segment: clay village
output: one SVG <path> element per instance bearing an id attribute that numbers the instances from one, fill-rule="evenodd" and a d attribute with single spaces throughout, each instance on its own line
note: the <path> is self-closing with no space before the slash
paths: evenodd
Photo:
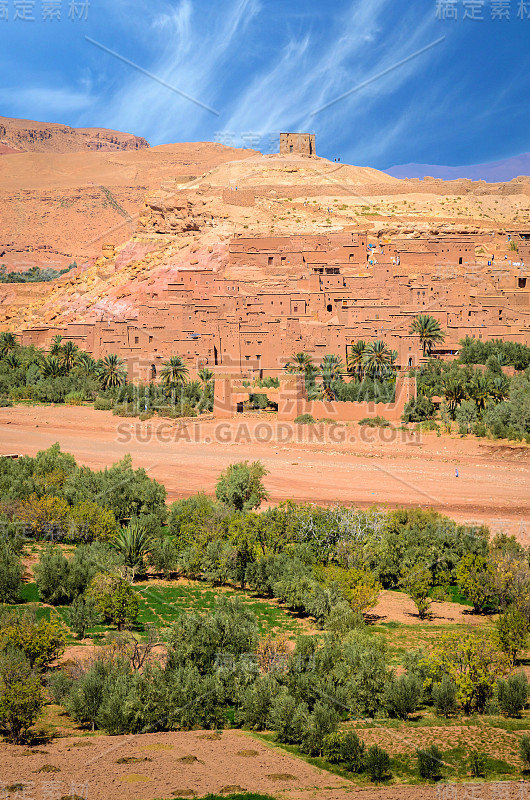
<path id="1" fill-rule="evenodd" d="M 319 156 L 320 140 L 312 131 L 278 133 L 272 153 L 210 141 L 151 145 L 141 135 L 8 118 L 0 118 L 0 794 L 4 798 L 278 800 L 526 798 L 530 793 L 530 177 L 518 174 L 506 181 L 406 177 Z"/>

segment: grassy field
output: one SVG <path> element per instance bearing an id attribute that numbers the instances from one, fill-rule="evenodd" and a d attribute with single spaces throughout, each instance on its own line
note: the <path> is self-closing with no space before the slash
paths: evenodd
<path id="1" fill-rule="evenodd" d="M 207 613 L 213 609 L 217 598 L 221 595 L 228 597 L 239 597 L 245 605 L 256 617 L 261 635 L 271 633 L 285 636 L 290 639 L 295 639 L 297 635 L 309 632 L 311 627 L 308 621 L 300 618 L 272 601 L 254 597 L 251 593 L 230 589 L 214 587 L 199 581 L 151 581 L 147 583 L 139 583 L 134 588 L 138 595 L 140 603 L 140 611 L 135 629 L 141 637 L 147 626 L 152 625 L 158 628 L 162 636 L 169 626 L 176 621 L 182 612 Z M 38 619 L 43 617 L 49 620 L 53 616 L 59 617 L 69 631 L 68 644 L 79 643 L 68 626 L 68 607 L 42 605 L 36 583 L 26 583 L 22 593 L 23 603 L 11 608 L 33 608 Z M 98 641 L 109 631 L 115 629 L 104 625 L 98 625 L 88 629 L 87 636 Z"/>
<path id="2" fill-rule="evenodd" d="M 388 784 L 412 785 L 426 783 L 418 774 L 416 749 L 436 744 L 443 754 L 442 780 L 450 782 L 515 781 L 525 776 L 519 754 L 519 745 L 522 734 L 530 731 L 530 711 L 524 711 L 521 719 L 510 719 L 503 716 L 458 714 L 448 719 L 436 716 L 431 707 L 420 707 L 407 722 L 392 719 L 360 720 L 343 723 L 344 730 L 353 727 L 368 747 L 376 743 L 391 755 L 391 775 Z M 219 596 L 238 597 L 256 616 L 261 634 L 282 634 L 294 641 L 297 635 L 314 631 L 312 620 L 298 617 L 276 603 L 233 588 L 219 588 L 200 581 L 172 581 L 150 580 L 138 584 L 134 587 L 141 603 L 136 633 L 143 637 L 147 625 L 155 625 L 164 637 L 169 626 L 185 611 L 206 614 L 213 609 Z M 369 625 L 370 630 L 385 641 L 391 666 L 398 667 L 403 664 L 405 654 L 420 647 L 429 650 L 441 633 L 467 629 L 465 624 L 427 622 L 410 624 L 390 620 Z M 323 769 L 351 780 L 361 788 L 371 785 L 367 774 L 355 775 L 320 758 L 311 758 L 301 753 L 299 747 L 278 744 L 273 733 L 252 733 L 248 736 L 254 736 L 272 747 L 281 749 Z M 53 737 L 58 731 L 68 735 L 86 735 L 59 706 L 49 705 L 39 725 L 43 733 Z M 24 586 L 22 607 L 33 607 L 38 617 L 57 615 L 68 627 L 68 607 L 48 607 L 41 603 L 36 583 L 29 583 Z M 479 777 L 472 774 L 470 758 L 474 752 L 485 756 L 485 774 Z M 89 638 L 82 644 L 102 643 L 110 627 L 99 625 L 89 631 Z M 67 645 L 81 644 L 70 631 Z M 485 615 L 480 625 L 492 626 L 492 619 Z M 527 654 L 516 665 L 525 666 Z"/>

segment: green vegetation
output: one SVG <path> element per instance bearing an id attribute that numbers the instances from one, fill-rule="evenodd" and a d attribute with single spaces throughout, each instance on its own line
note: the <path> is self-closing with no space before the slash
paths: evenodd
<path id="1" fill-rule="evenodd" d="M 423 355 L 431 355 L 433 349 L 436 344 L 441 344 L 445 339 L 445 335 L 440 326 L 439 322 L 430 315 L 421 314 L 414 319 L 410 329 L 410 333 L 418 335 L 423 351 Z"/>
<path id="2" fill-rule="evenodd" d="M 460 341 L 459 361 L 464 364 L 487 364 L 490 357 L 496 359 L 499 365 L 512 365 L 518 371 L 526 370 L 530 365 L 530 347 L 519 343 L 495 339 L 486 341 L 478 340 L 470 337 L 466 337 Z"/>
<path id="3" fill-rule="evenodd" d="M 37 348 L 20 346 L 14 334 L 5 331 L 0 333 L 0 405 L 4 406 L 23 401 L 79 405 L 92 401 L 96 410 L 112 410 L 118 416 L 137 416 L 156 413 L 172 418 L 195 416 L 199 413 L 212 410 L 214 389 L 213 376 L 209 370 L 202 370 L 198 380 L 187 381 L 188 367 L 179 356 L 174 356 L 162 364 L 161 383 L 137 384 L 127 383 L 127 372 L 124 361 L 115 354 L 109 354 L 97 361 L 70 341 L 55 336 L 47 353 Z"/>
<path id="4" fill-rule="evenodd" d="M 18 272 L 14 271 L 8 272 L 5 264 L 0 265 L 0 283 L 16 283 L 49 282 L 67 273 L 78 266 L 74 260 L 68 267 L 61 270 L 55 270 L 51 268 L 41 268 L 34 266 L 25 271 Z"/>
<path id="5" fill-rule="evenodd" d="M 407 422 L 420 422 L 433 419 L 437 412 L 431 398 L 437 396 L 446 399 L 440 410 L 440 417 L 447 430 L 451 430 L 451 422 L 457 420 L 459 433 L 465 435 L 471 432 L 476 435 L 530 441 L 530 348 L 516 343 L 497 341 L 483 342 L 468 338 L 462 341 L 459 361 L 448 362 L 432 359 L 416 371 L 418 397 L 405 406 L 403 418 Z M 509 377 L 502 371 L 502 366 L 509 364 L 525 372 Z M 474 367 L 474 363 L 485 364 L 485 369 Z"/>
<path id="6" fill-rule="evenodd" d="M 0 619 L 0 728 L 14 741 L 22 741 L 39 717 L 45 701 L 43 689 L 78 725 L 114 735 L 169 730 L 246 728 L 305 759 L 362 784 L 477 777 L 502 778 L 520 775 L 518 731 L 528 726 L 528 681 L 520 669 L 527 644 L 530 613 L 530 569 L 527 550 L 508 536 L 489 537 L 487 529 L 460 525 L 432 511 L 328 508 L 288 503 L 261 512 L 263 464 L 235 463 L 220 476 L 216 500 L 200 494 L 165 507 L 165 489 L 126 459 L 101 473 L 82 467 L 56 446 L 33 457 L 0 461 L 0 518 L 13 564 L 32 549 L 35 584 L 17 584 Z M 416 603 L 420 624 L 375 623 L 369 618 L 382 587 L 406 590 Z M 465 600 L 480 625 L 440 624 L 431 610 L 449 594 Z M 88 636 L 98 645 L 92 658 L 71 671 L 50 668 L 67 644 Z M 363 741 L 363 731 L 398 731 L 397 740 L 413 741 L 413 752 L 386 753 L 384 739 Z M 440 751 L 437 729 L 458 730 L 470 726 L 481 734 L 467 742 L 465 734 Z M 492 727 L 505 732 L 507 744 L 500 759 L 483 753 Z M 84 502 L 91 524 L 80 534 L 68 525 L 72 514 Z M 489 611 L 501 612 L 494 622 L 484 615 Z"/>
<path id="7" fill-rule="evenodd" d="M 325 355 L 318 367 L 313 363 L 310 355 L 303 352 L 294 353 L 285 367 L 286 373 L 303 375 L 307 395 L 310 400 L 326 399 L 353 402 L 361 401 L 393 402 L 395 395 L 395 364 L 397 352 L 389 350 L 385 342 L 377 341 L 367 344 L 361 341 L 352 344 L 348 354 L 346 366 L 338 356 L 331 354 Z M 317 377 L 321 381 L 317 385 Z"/>

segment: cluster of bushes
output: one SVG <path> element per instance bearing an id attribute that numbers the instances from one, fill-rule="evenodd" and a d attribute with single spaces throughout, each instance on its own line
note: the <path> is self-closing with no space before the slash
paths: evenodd
<path id="1" fill-rule="evenodd" d="M 528 698 L 528 681 L 522 672 L 503 678 L 509 669 L 489 636 L 483 633 L 451 634 L 443 635 L 429 656 L 417 651 L 408 655 L 406 672 L 398 677 L 389 667 L 385 647 L 378 637 L 364 629 L 353 630 L 340 637 L 333 635 L 299 637 L 292 654 L 270 637 L 260 639 L 256 617 L 239 601 L 220 598 L 214 611 L 207 616 L 184 612 L 169 630 L 166 661 L 148 660 L 141 668 L 119 648 L 103 654 L 74 673 L 54 673 L 49 684 L 52 695 L 78 722 L 115 734 L 206 728 L 240 727 L 275 731 L 278 742 L 297 745 L 310 756 L 321 756 L 354 772 L 368 771 L 374 780 L 382 780 L 390 767 L 388 757 L 366 749 L 353 731 L 339 730 L 349 720 L 390 717 L 405 720 L 421 708 L 433 707 L 439 715 L 448 716 L 460 708 L 466 711 L 484 711 L 488 704 L 499 702 L 504 713 L 519 716 Z"/>
<path id="2" fill-rule="evenodd" d="M 63 345 L 56 341 L 48 355 L 34 346 L 26 347 L 19 346 L 13 334 L 2 332 L 0 336 L 0 402 L 5 405 L 13 401 L 28 400 L 47 403 L 80 402 L 92 400 L 105 384 L 107 377 L 104 361 L 97 362 L 86 353 L 82 353 L 72 342 L 67 342 Z"/>
<path id="3" fill-rule="evenodd" d="M 512 365 L 518 371 L 526 370 L 530 365 L 530 347 L 519 343 L 495 339 L 487 341 L 478 340 L 467 336 L 460 341 L 459 361 L 464 364 L 488 364 L 489 359 L 495 359 L 499 365 Z"/>
<path id="4" fill-rule="evenodd" d="M 144 657 L 150 646 L 127 648 L 127 634 L 113 646 L 104 647 L 96 657 L 73 670 L 52 671 L 46 680 L 52 699 L 63 706 L 76 721 L 113 734 L 121 734 L 199 728 L 243 727 L 258 730 L 274 730 L 279 742 L 298 745 L 307 755 L 324 757 L 354 772 L 367 771 L 374 780 L 382 780 L 390 767 L 387 755 L 366 749 L 354 732 L 339 729 L 348 720 L 391 717 L 405 720 L 422 707 L 433 707 L 439 715 L 448 716 L 458 709 L 483 712 L 496 703 L 506 715 L 519 716 L 528 699 L 528 683 L 524 673 L 509 674 L 510 668 L 491 635 L 483 632 L 443 634 L 429 655 L 418 651 L 407 654 L 406 672 L 398 677 L 389 667 L 384 643 L 366 629 L 353 629 L 342 635 L 300 636 L 291 654 L 279 639 L 260 638 L 256 617 L 240 601 L 221 598 L 208 617 L 185 611 L 168 631 L 167 656 L 164 662 Z M 29 612 L 10 611 L 0 617 L 0 726 L 15 741 L 20 741 L 36 719 L 45 700 L 41 676 L 65 649 L 65 630 L 58 621 L 36 620 Z M 101 616 L 115 621 L 116 610 L 135 604 L 131 587 L 115 578 L 100 575 L 92 579 L 87 590 Z M 117 627 L 126 628 L 131 621 L 125 616 Z"/>
<path id="5" fill-rule="evenodd" d="M 343 380 L 337 380 L 332 382 L 332 388 L 338 401 L 361 402 L 378 402 L 387 404 L 395 402 L 395 377 L 384 380 L 366 377 L 359 381 L 353 379 L 347 382 Z"/>
<path id="6" fill-rule="evenodd" d="M 261 484 L 265 471 L 260 462 L 233 464 L 219 478 L 216 501 L 202 494 L 175 503 L 167 510 L 165 489 L 142 470 L 132 470 L 130 457 L 99 473 L 77 465 L 74 458 L 56 446 L 35 456 L 0 460 L 0 485 L 5 573 L 5 596 L 12 597 L 19 568 L 20 537 L 77 543 L 110 543 L 124 555 L 124 564 L 137 576 L 150 567 L 168 577 L 178 573 L 194 578 L 202 577 L 217 584 L 235 584 L 280 599 L 291 608 L 313 614 L 323 626 L 335 605 L 360 613 L 374 605 L 380 587 L 402 587 L 412 595 L 420 614 L 426 613 L 431 599 L 446 595 L 449 586 L 457 584 L 478 612 L 487 607 L 506 609 L 514 603 L 520 605 L 530 583 L 529 554 L 510 539 L 499 537 L 489 544 L 487 528 L 460 525 L 430 510 L 360 511 L 346 507 L 326 508 L 289 503 L 259 513 L 254 511 L 268 495 Z M 525 592 L 511 592 L 508 577 L 515 569 Z"/>
<path id="7" fill-rule="evenodd" d="M 32 267 L 25 271 L 17 272 L 14 271 L 8 272 L 5 264 L 0 265 L 0 283 L 15 283 L 38 282 L 46 282 L 51 281 L 65 274 L 78 266 L 74 260 L 68 267 L 61 270 L 55 270 L 52 268 L 46 268 Z"/>
<path id="8" fill-rule="evenodd" d="M 97 361 L 70 341 L 63 341 L 60 336 L 55 337 L 48 353 L 34 347 L 21 347 L 13 334 L 4 331 L 0 335 L 0 405 L 6 406 L 18 401 L 31 401 L 77 405 L 94 400 L 94 408 L 101 410 L 112 410 L 119 416 L 150 416 L 156 411 L 161 415 L 173 418 L 193 416 L 213 409 L 214 386 L 212 372 L 201 370 L 202 380 L 186 381 L 187 368 L 179 357 L 172 357 L 162 369 L 162 384 L 153 383 L 136 385 L 127 383 L 127 371 L 123 360 L 112 354 Z M 179 381 L 172 380 L 170 363 L 178 359 Z"/>
<path id="9" fill-rule="evenodd" d="M 416 372 L 418 397 L 406 404 L 403 417 L 405 422 L 421 422 L 432 419 L 437 414 L 432 399 L 433 395 L 446 398 L 441 410 L 441 419 L 449 430 L 452 422 L 456 420 L 460 434 L 473 433 L 478 436 L 487 436 L 530 441 L 530 373 L 528 367 L 524 373 L 510 378 L 503 374 L 498 356 L 492 354 L 486 358 L 486 370 L 475 368 L 469 363 L 462 365 L 456 362 L 447 363 L 432 359 Z M 524 346 L 506 342 L 505 346 L 512 345 L 519 348 Z M 485 346 L 490 343 L 478 343 Z"/>
<path id="10" fill-rule="evenodd" d="M 526 676 L 513 672 L 518 653 L 527 646 L 530 614 L 530 566 L 527 552 L 511 538 L 500 536 L 489 542 L 487 529 L 460 526 L 433 512 L 419 510 L 361 511 L 339 507 L 330 509 L 288 503 L 261 513 L 252 512 L 266 496 L 261 481 L 266 471 L 259 462 L 234 464 L 220 476 L 215 501 L 201 494 L 173 504 L 167 517 L 164 488 L 125 461 L 100 473 L 80 467 L 56 446 L 31 458 L 0 460 L 0 490 L 5 498 L 2 571 L 7 588 L 21 581 L 21 539 L 15 510 L 35 501 L 63 501 L 71 510 L 84 501 L 112 512 L 119 531 L 79 545 L 68 559 L 56 543 L 46 546 L 33 570 L 42 600 L 52 605 L 68 605 L 68 623 L 80 638 L 99 620 L 116 626 L 127 642 L 139 611 L 139 599 L 131 583 L 151 566 L 167 576 L 178 573 L 218 584 L 237 584 L 265 597 L 275 597 L 295 612 L 310 614 L 326 634 L 299 638 L 291 654 L 280 639 L 260 639 L 256 618 L 242 603 L 221 598 L 211 615 L 183 613 L 169 631 L 166 661 L 146 660 L 149 644 L 103 648 L 98 659 L 73 673 L 55 672 L 49 679 L 49 691 L 77 721 L 115 734 L 234 725 L 275 731 L 279 741 L 296 745 L 309 755 L 322 755 L 354 771 L 367 770 L 374 780 L 382 780 L 389 767 L 387 753 L 365 749 L 352 732 L 339 731 L 342 723 L 361 717 L 390 717 L 405 720 L 422 708 L 431 707 L 440 715 L 489 711 L 518 717 L 529 699 Z M 390 669 L 384 643 L 364 623 L 362 612 L 374 606 L 381 586 L 404 586 L 424 612 L 436 590 L 443 591 L 456 582 L 477 612 L 496 606 L 502 611 L 493 631 L 444 633 L 428 653 L 417 651 L 406 654 L 404 675 Z M 35 721 L 44 701 L 41 674 L 64 647 L 65 633 L 61 624 L 11 610 L 0 618 L 0 726 L 17 742 Z M 16 591 L 5 591 L 3 602 L 16 600 Z"/>
<path id="11" fill-rule="evenodd" d="M 213 410 L 213 400 L 214 386 L 213 381 L 202 382 L 197 379 L 168 388 L 161 384 L 127 384 L 107 390 L 103 394 L 97 395 L 95 407 L 101 408 L 104 403 L 106 409 L 112 408 L 114 414 L 121 416 L 138 416 L 142 414 L 152 415 L 155 411 L 161 416 L 172 418 L 195 416 L 199 413 Z"/>

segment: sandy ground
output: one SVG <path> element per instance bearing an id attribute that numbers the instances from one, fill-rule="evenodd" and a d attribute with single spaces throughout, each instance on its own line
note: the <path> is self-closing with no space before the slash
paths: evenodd
<path id="1" fill-rule="evenodd" d="M 513 533 L 524 543 L 530 543 L 529 503 L 530 447 L 500 444 L 487 440 L 408 433 L 402 431 L 351 426 L 301 426 L 279 421 L 267 413 L 229 420 L 194 420 L 185 423 L 155 418 L 144 423 L 84 407 L 17 407 L 0 409 L 0 454 L 33 454 L 57 442 L 83 464 L 99 470 L 131 452 L 134 466 L 147 468 L 148 474 L 166 485 L 169 502 L 202 489 L 212 494 L 220 472 L 235 461 L 261 459 L 269 472 L 264 481 L 274 503 L 290 498 L 296 501 L 329 504 L 339 502 L 364 507 L 374 505 L 431 507 L 460 521 L 483 523 Z"/>
<path id="2" fill-rule="evenodd" d="M 376 623 L 397 622 L 409 625 L 419 624 L 426 625 L 425 620 L 420 619 L 415 605 L 411 598 L 404 593 L 390 590 L 384 590 L 380 593 L 377 605 L 366 614 L 370 620 Z M 471 608 L 452 602 L 433 602 L 430 609 L 431 615 L 431 621 L 434 625 L 449 624 L 484 625 L 485 617 L 477 614 L 473 614 Z"/>
<path id="3" fill-rule="evenodd" d="M 122 800 L 202 796 L 209 792 L 223 793 L 245 790 L 265 793 L 288 800 L 332 800 L 346 798 L 354 794 L 366 799 L 415 800 L 458 796 L 454 794 L 443 795 L 436 786 L 377 787 L 361 789 L 349 781 L 313 767 L 240 731 L 225 731 L 219 736 L 211 732 L 192 731 L 185 732 L 108 737 L 64 738 L 33 749 L 0 743 L 1 774 L 0 787 L 22 784 L 26 787 L 26 795 L 16 788 L 3 797 L 59 797 L 61 793 L 74 793 L 92 800 L 108 800 L 113 797 Z M 528 798 L 529 783 L 518 781 L 513 783 L 473 785 L 473 794 L 467 794 L 472 786 L 461 785 L 458 790 L 462 797 L 488 798 Z M 368 739 L 373 739 L 372 731 L 367 731 Z M 125 763 L 120 759 L 135 759 Z"/>

